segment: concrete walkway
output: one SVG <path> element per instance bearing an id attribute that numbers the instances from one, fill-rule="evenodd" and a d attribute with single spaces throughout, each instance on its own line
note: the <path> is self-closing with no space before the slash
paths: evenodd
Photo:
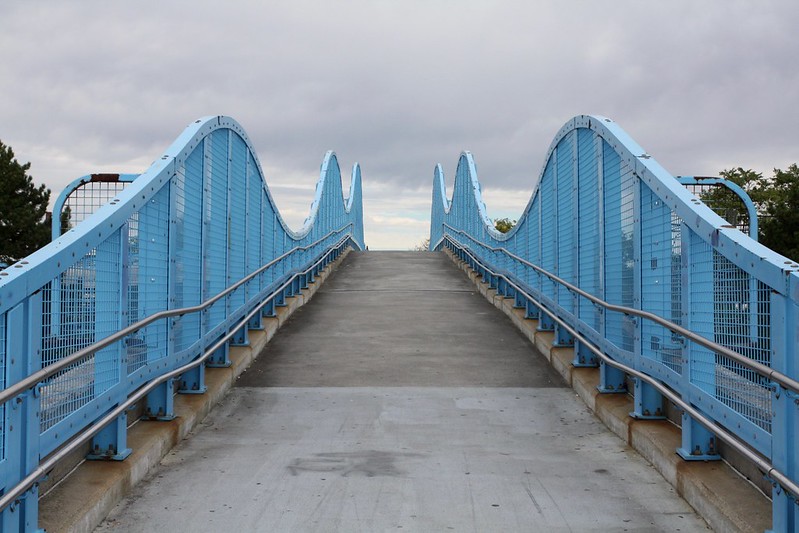
<path id="1" fill-rule="evenodd" d="M 160 467 L 123 502 L 100 527 L 99 531 L 199 530 L 204 531 L 707 531 L 707 526 L 649 464 L 603 426 L 513 324 L 481 296 L 465 276 L 442 254 L 403 252 L 351 253 L 308 305 L 298 309 L 219 406 L 205 420 L 198 431 L 167 455 Z"/>

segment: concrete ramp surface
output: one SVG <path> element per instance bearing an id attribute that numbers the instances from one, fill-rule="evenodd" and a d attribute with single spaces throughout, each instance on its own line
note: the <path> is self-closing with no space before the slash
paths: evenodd
<path id="1" fill-rule="evenodd" d="M 444 254 L 411 252 L 352 252 L 310 302 L 295 313 L 196 433 L 167 455 L 159 468 L 112 513 L 97 531 L 604 531 L 707 531 L 707 526 L 650 465 L 602 425 L 507 317 L 490 305 Z"/>

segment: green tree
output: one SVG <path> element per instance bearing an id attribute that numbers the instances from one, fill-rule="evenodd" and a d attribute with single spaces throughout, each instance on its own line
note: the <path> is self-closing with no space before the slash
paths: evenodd
<path id="1" fill-rule="evenodd" d="M 759 232 L 758 238 L 761 243 L 779 253 L 793 260 L 799 260 L 799 189 L 799 167 L 793 163 L 786 171 L 775 168 L 773 177 L 764 179 L 761 173 L 741 168 L 727 169 L 720 172 L 720 176 L 736 183 L 748 193 L 757 209 Z M 740 200 L 727 190 L 721 187 L 716 187 L 700 195 L 703 201 L 732 224 L 737 224 L 741 221 L 730 219 L 745 216 Z M 748 224 L 748 219 L 744 219 L 743 223 Z"/>
<path id="2" fill-rule="evenodd" d="M 707 205 L 731 224 L 739 227 L 744 226 L 749 227 L 749 216 L 745 206 L 738 196 L 728 188 L 720 186 L 715 186 L 704 192 L 700 196 Z M 746 191 L 756 206 L 760 203 L 762 192 L 758 186 L 763 180 L 762 174 L 756 172 L 750 169 L 746 170 L 739 167 L 734 169 L 726 169 L 719 173 L 721 177 L 736 184 Z"/>
<path id="3" fill-rule="evenodd" d="M 71 209 L 69 205 L 64 205 L 60 217 L 60 235 L 62 235 L 71 229 L 72 225 L 71 218 Z"/>
<path id="4" fill-rule="evenodd" d="M 517 222 L 516 220 L 512 220 L 508 218 L 499 218 L 494 220 L 495 229 L 502 233 L 506 233 L 510 231 L 514 227 Z"/>
<path id="5" fill-rule="evenodd" d="M 31 176 L 27 174 L 31 163 L 21 164 L 15 159 L 13 150 L 0 141 L 0 198 L 2 202 L 0 209 L 0 262 L 12 263 L 32 253 L 50 241 L 50 230 L 46 211 L 51 191 L 43 185 L 36 187 Z"/>
<path id="6" fill-rule="evenodd" d="M 799 166 L 792 164 L 785 171 L 775 168 L 773 178 L 758 185 L 758 200 L 755 200 L 762 215 L 759 219 L 759 239 L 762 244 L 795 261 L 799 261 Z"/>

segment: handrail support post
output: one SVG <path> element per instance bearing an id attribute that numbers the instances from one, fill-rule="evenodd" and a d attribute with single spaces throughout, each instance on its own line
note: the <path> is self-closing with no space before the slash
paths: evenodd
<path id="1" fill-rule="evenodd" d="M 571 365 L 578 368 L 595 368 L 599 366 L 599 363 L 596 356 L 585 344 L 575 340 L 574 343 L 574 358 Z"/>
<path id="2" fill-rule="evenodd" d="M 171 379 L 158 386 L 147 395 L 145 402 L 145 413 L 142 419 L 149 420 L 169 421 L 175 419 L 174 404 L 174 383 Z"/>
<path id="3" fill-rule="evenodd" d="M 629 415 L 635 419 L 658 420 L 665 419 L 663 408 L 663 396 L 649 384 L 639 379 L 633 379 L 634 383 L 634 402 L 633 400 L 634 409 Z"/>
<path id="4" fill-rule="evenodd" d="M 625 379 L 626 376 L 624 372 L 602 361 L 601 360 L 599 366 L 600 370 L 599 383 L 596 389 L 601 393 L 605 394 L 626 393 L 627 391 L 627 387 Z"/>
<path id="5" fill-rule="evenodd" d="M 205 381 L 205 364 L 200 364 L 189 370 L 181 375 L 177 383 L 177 391 L 181 394 L 203 394 L 208 390 Z"/>
<path id="6" fill-rule="evenodd" d="M 108 460 L 121 461 L 127 458 L 133 452 L 127 445 L 127 414 L 122 414 L 93 437 L 91 445 L 91 451 L 86 457 L 87 460 Z"/>
<path id="7" fill-rule="evenodd" d="M 681 447 L 676 450 L 678 455 L 687 461 L 712 461 L 721 459 L 718 449 L 717 440 L 714 434 L 709 431 L 683 411 L 681 423 L 682 441 Z"/>

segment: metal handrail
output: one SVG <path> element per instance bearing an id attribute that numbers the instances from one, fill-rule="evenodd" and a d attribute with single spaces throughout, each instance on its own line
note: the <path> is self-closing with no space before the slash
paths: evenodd
<path id="1" fill-rule="evenodd" d="M 799 381 L 792 378 L 774 369 L 693 332 L 675 323 L 649 312 L 634 308 L 609 303 L 585 291 L 563 279 L 501 247 L 492 247 L 481 242 L 464 231 L 443 223 L 444 226 L 465 236 L 482 247 L 495 252 L 501 252 L 542 274 L 559 284 L 584 297 L 596 304 L 608 310 L 648 319 L 718 354 L 729 358 L 752 370 L 785 388 L 799 394 Z M 442 239 L 446 238 L 446 234 Z"/>
<path id="2" fill-rule="evenodd" d="M 183 315 L 204 310 L 242 285 L 293 253 L 311 248 L 333 235 L 340 233 L 353 224 L 349 223 L 339 228 L 330 232 L 313 243 L 303 246 L 296 247 L 284 253 L 214 296 L 195 306 L 166 310 L 155 313 L 121 330 L 50 365 L 37 371 L 0 392 L 0 404 L 4 403 L 48 378 L 74 363 L 79 361 L 134 332 L 160 319 Z"/>
<path id="3" fill-rule="evenodd" d="M 542 310 L 604 362 L 650 384 L 660 393 L 688 414 L 695 420 L 757 466 L 767 476 L 795 496 L 799 496 L 799 485 L 773 466 L 769 460 L 753 449 L 735 435 L 731 433 L 685 401 L 679 395 L 656 379 L 615 360 L 608 356 L 591 341 L 550 310 L 542 303 L 505 275 L 493 270 L 468 250 L 445 234 L 439 242 L 446 240 L 454 246 L 465 253 L 492 275 L 503 278 L 511 287 L 532 301 L 536 301 Z"/>
<path id="4" fill-rule="evenodd" d="M 236 334 L 238 327 L 234 327 L 209 348 L 199 357 L 186 364 L 155 378 L 129 396 L 127 400 L 108 412 L 104 417 L 71 438 L 60 448 L 49 456 L 30 473 L 0 498 L 0 512 L 12 504 L 26 491 L 49 473 L 55 465 L 77 449 L 98 433 L 108 424 L 112 422 L 158 386 L 184 373 L 201 364 Z M 332 250 L 341 248 L 351 238 L 348 234 L 329 249 L 328 254 L 324 254 L 312 265 L 302 272 L 297 272 L 266 298 L 249 313 L 240 320 L 237 326 L 242 326 L 259 313 L 263 307 L 273 300 L 278 293 L 289 286 L 296 278 L 309 272 L 318 266 Z M 333 230 L 332 234 L 341 230 Z"/>

